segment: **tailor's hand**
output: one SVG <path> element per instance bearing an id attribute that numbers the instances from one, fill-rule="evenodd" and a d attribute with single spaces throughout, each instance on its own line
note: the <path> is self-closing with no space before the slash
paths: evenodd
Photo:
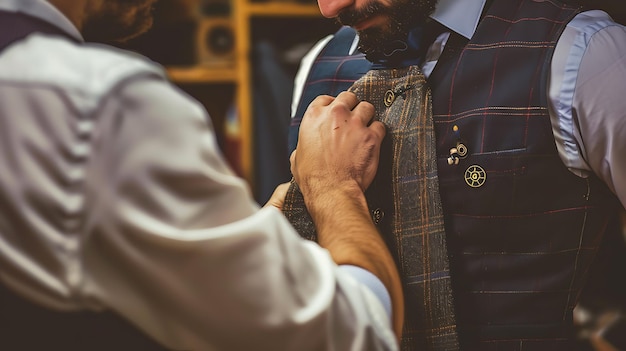
<path id="1" fill-rule="evenodd" d="M 283 204 L 290 185 L 291 183 L 287 182 L 281 184 L 277 186 L 272 195 L 265 205 L 263 207 L 273 206 L 277 208 L 282 211 Z"/>
<path id="2" fill-rule="evenodd" d="M 364 192 L 374 179 L 378 165 L 381 143 L 386 133 L 384 125 L 377 121 L 370 123 L 374 115 L 374 108 L 370 103 L 360 102 L 353 93 L 343 92 L 336 98 L 321 96 L 317 98 L 309 105 L 301 124 L 297 149 L 291 156 L 291 170 L 302 192 L 307 209 L 316 227 L 318 243 L 327 250 L 338 265 L 353 265 L 366 269 L 380 279 L 390 293 L 393 309 L 393 324 L 397 337 L 401 336 L 404 316 L 404 301 L 401 283 L 394 261 L 372 220 L 365 197 Z"/>
<path id="3" fill-rule="evenodd" d="M 367 102 L 360 102 L 354 93 L 342 92 L 335 98 L 328 96 L 318 96 L 309 106 L 301 123 L 297 148 L 291 156 L 291 170 L 304 195 L 322 192 L 341 186 L 355 184 L 364 192 L 374 179 L 378 165 L 381 142 L 386 133 L 384 125 L 377 121 L 370 123 L 374 115 L 374 106 Z"/>

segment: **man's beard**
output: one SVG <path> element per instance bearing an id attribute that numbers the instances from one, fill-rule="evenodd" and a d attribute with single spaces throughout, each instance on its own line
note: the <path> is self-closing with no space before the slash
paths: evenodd
<path id="1" fill-rule="evenodd" d="M 86 41 L 101 42 L 107 43 L 116 42 L 123 42 L 136 37 L 144 33 L 151 28 L 153 21 L 153 5 L 156 0 L 105 0 L 101 9 L 87 19 L 83 24 L 82 33 Z"/>
<path id="2" fill-rule="evenodd" d="M 370 0 L 367 4 L 360 9 L 356 10 L 346 10 L 340 13 L 338 17 L 339 22 L 344 25 L 353 26 L 366 19 L 376 15 L 380 15 L 388 17 L 388 22 L 384 26 L 372 27 L 359 31 L 359 50 L 369 56 L 380 56 L 387 45 L 397 40 L 405 40 L 408 35 L 409 31 L 417 26 L 422 25 L 432 13 L 438 0 L 392 0 L 392 5 L 386 6 L 375 0 Z"/>

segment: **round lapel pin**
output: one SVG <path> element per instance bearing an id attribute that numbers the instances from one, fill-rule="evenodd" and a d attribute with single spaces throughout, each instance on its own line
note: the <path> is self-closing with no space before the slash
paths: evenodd
<path id="1" fill-rule="evenodd" d="M 480 187 L 485 184 L 486 178 L 486 172 L 481 166 L 477 165 L 473 165 L 468 167 L 465 173 L 464 177 L 467 184 L 471 187 L 476 188 Z"/>

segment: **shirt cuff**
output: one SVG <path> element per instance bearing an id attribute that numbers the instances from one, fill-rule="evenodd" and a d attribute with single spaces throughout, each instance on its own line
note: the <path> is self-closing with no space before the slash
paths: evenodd
<path id="1" fill-rule="evenodd" d="M 360 283 L 368 288 L 378 299 L 380 301 L 386 312 L 388 317 L 391 318 L 391 299 L 387 290 L 381 281 L 373 274 L 367 270 L 357 266 L 349 265 L 340 265 L 339 269 L 348 274 Z"/>

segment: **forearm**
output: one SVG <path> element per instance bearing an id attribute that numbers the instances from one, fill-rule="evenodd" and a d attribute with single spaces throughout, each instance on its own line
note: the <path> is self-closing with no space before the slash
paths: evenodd
<path id="1" fill-rule="evenodd" d="M 381 280 L 389 292 L 392 302 L 392 312 L 394 331 L 400 336 L 403 322 L 404 300 L 399 276 L 393 259 L 379 233 L 373 223 L 363 193 L 355 182 L 354 185 L 340 185 L 322 193 L 312 194 L 305 198 L 306 205 L 316 225 L 317 232 L 320 245 L 328 250 L 336 263 L 358 266 L 370 271 Z"/>
<path id="2" fill-rule="evenodd" d="M 401 334 L 403 319 L 403 296 L 398 273 L 394 261 L 371 219 L 363 191 L 370 185 L 376 174 L 381 144 L 386 132 L 383 124 L 377 121 L 372 121 L 374 114 L 374 106 L 366 102 L 360 102 L 354 93 L 342 92 L 335 98 L 327 96 L 319 96 L 309 105 L 301 124 L 297 149 L 291 156 L 291 165 L 292 173 L 301 190 L 308 210 L 315 224 L 320 245 L 328 250 L 337 264 L 348 264 L 364 268 L 374 274 L 385 286 L 391 295 L 394 330 L 399 338 Z"/>

